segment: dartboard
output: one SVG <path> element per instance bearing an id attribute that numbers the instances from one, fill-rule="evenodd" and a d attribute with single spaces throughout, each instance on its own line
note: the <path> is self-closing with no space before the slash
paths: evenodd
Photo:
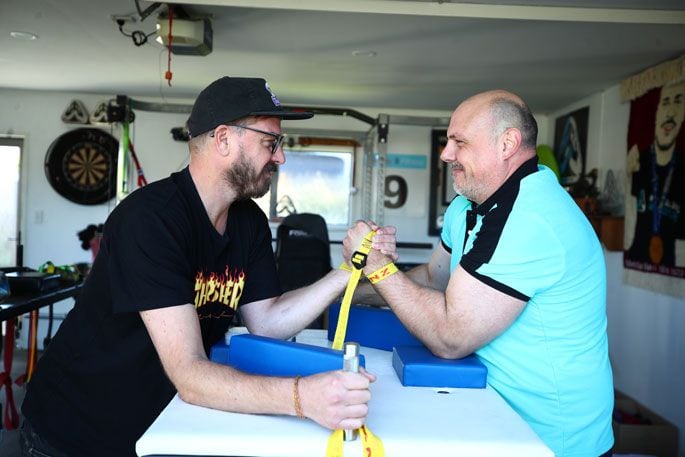
<path id="1" fill-rule="evenodd" d="M 64 197 L 76 203 L 87 205 L 93 205 L 103 203 L 115 196 L 116 190 L 116 170 L 118 147 L 118 141 L 111 135 L 103 130 L 92 128 L 81 128 L 66 133 L 55 139 L 48 149 L 45 160 L 45 170 L 48 181 L 57 192 Z"/>

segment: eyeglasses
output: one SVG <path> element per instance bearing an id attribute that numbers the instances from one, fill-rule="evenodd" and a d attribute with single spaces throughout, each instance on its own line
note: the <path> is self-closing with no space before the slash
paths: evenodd
<path id="1" fill-rule="evenodd" d="M 274 155 L 278 149 L 283 143 L 287 135 L 285 134 L 278 134 L 246 126 L 234 124 L 225 124 L 230 126 L 249 130 L 266 135 L 270 136 L 274 139 L 270 147 L 272 156 Z M 214 137 L 214 131 L 210 136 Z"/>

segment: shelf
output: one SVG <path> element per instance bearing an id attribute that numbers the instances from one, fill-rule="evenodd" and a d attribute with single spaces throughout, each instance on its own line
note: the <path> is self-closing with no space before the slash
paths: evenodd
<path id="1" fill-rule="evenodd" d="M 586 215 L 590 221 L 599 239 L 604 245 L 607 250 L 612 251 L 623 251 L 624 227 L 624 218 L 621 216 L 596 215 L 598 206 L 595 198 L 573 198 Z"/>
<path id="2" fill-rule="evenodd" d="M 608 251 L 623 251 L 624 235 L 624 218 L 620 216 L 590 216 L 589 218 L 600 240 Z"/>

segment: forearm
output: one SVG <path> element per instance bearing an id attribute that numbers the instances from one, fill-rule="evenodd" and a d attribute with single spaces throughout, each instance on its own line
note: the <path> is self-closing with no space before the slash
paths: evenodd
<path id="1" fill-rule="evenodd" d="M 631 248 L 635 238 L 635 231 L 637 216 L 637 198 L 631 195 L 627 195 L 625 203 L 624 232 L 624 249 L 627 250 Z"/>
<path id="2" fill-rule="evenodd" d="M 226 366 L 208 361 L 202 343 L 200 328 L 196 313 L 192 305 L 187 305 L 144 311 L 140 313 L 167 375 L 184 401 L 211 408 L 243 413 L 285 414 L 296 415 L 295 398 L 299 398 L 301 414 L 329 428 L 357 428 L 361 426 L 368 410 L 367 405 L 370 395 L 368 387 L 374 376 L 364 373 L 345 373 L 340 370 L 303 377 L 296 386 L 294 378 L 265 377 L 247 374 Z M 265 299 L 262 304 L 271 302 Z"/>
<path id="3" fill-rule="evenodd" d="M 180 397 L 186 402 L 206 407 L 240 413 L 291 415 L 310 419 L 319 424 L 330 429 L 348 428 L 353 429 L 359 428 L 364 422 L 368 409 L 367 404 L 370 398 L 369 384 L 376 378 L 362 369 L 357 373 L 346 373 L 341 370 L 325 372 L 303 377 L 297 381 L 291 377 L 270 377 L 249 375 L 226 366 L 215 364 L 204 359 L 195 361 L 180 371 L 183 375 L 178 378 L 176 383 Z"/>
<path id="4" fill-rule="evenodd" d="M 186 366 L 175 370 L 176 379 L 172 379 L 180 396 L 185 402 L 209 408 L 242 413 L 295 415 L 293 396 L 293 388 L 294 380 L 290 378 L 268 377 L 250 375 L 226 366 L 214 363 L 206 359 L 198 359 L 191 362 Z"/>
<path id="5" fill-rule="evenodd" d="M 435 284 L 430 275 L 428 264 L 422 264 L 413 268 L 406 273 L 409 278 L 416 283 L 420 285 L 425 287 L 429 287 L 434 289 L 438 289 L 437 284 Z"/>
<path id="6" fill-rule="evenodd" d="M 422 341 L 434 354 L 447 358 L 458 358 L 469 354 L 471 350 L 459 336 L 464 334 L 456 328 L 458 322 L 453 313 L 449 313 L 445 292 L 428 287 L 413 281 L 410 275 L 398 272 L 373 285 L 375 290 L 387 303 L 409 331 Z M 383 265 L 389 263 L 390 259 L 380 259 L 376 257 L 365 269 L 365 273 L 369 274 Z M 412 274 L 427 277 L 425 271 L 419 268 Z"/>
<path id="7" fill-rule="evenodd" d="M 368 282 L 360 282 L 354 293 L 353 303 L 358 303 L 381 306 L 387 304 L 383 297 L 374 289 L 373 285 Z M 427 264 L 421 264 L 404 273 L 411 279 L 411 280 L 419 285 L 439 290 L 440 288 L 431 277 L 428 266 Z M 390 258 L 386 260 L 390 263 Z"/>
<path id="8" fill-rule="evenodd" d="M 352 303 L 358 303 L 368 305 L 382 306 L 386 304 L 385 300 L 379 295 L 370 283 L 366 282 L 360 282 L 355 290 L 354 297 L 353 295 Z"/>
<path id="9" fill-rule="evenodd" d="M 364 281 L 365 276 L 363 274 L 356 288 L 353 296 L 352 303 L 359 303 L 367 305 L 384 306 L 388 304 L 383 297 L 379 294 L 371 283 L 367 281 Z M 427 267 L 424 265 L 420 265 L 405 273 L 411 279 L 415 282 L 424 286 L 428 284 L 427 273 Z"/>
<path id="10" fill-rule="evenodd" d="M 286 292 L 269 305 L 269 309 L 261 315 L 259 321 L 249 328 L 251 333 L 277 338 L 286 339 L 291 337 L 303 329 L 324 311 L 328 305 L 337 299 L 344 290 L 350 276 L 349 272 L 342 270 L 333 270 L 325 276 L 311 285 L 298 289 Z"/>

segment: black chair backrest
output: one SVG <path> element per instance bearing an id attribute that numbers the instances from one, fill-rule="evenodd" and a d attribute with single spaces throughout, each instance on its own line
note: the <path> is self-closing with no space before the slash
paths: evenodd
<path id="1" fill-rule="evenodd" d="M 280 280 L 284 291 L 292 290 L 312 283 L 321 278 L 331 270 L 331 261 L 328 231 L 325 219 L 318 214 L 304 213 L 298 213 L 287 216 L 278 227 L 276 245 L 276 261 Z"/>

